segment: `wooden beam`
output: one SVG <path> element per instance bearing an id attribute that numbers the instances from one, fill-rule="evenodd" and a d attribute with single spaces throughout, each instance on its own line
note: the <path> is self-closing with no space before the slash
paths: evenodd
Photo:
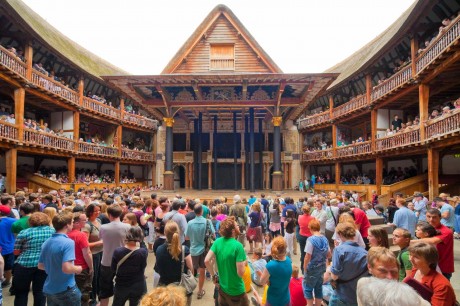
<path id="1" fill-rule="evenodd" d="M 376 165 L 375 178 L 375 182 L 377 190 L 377 194 L 380 195 L 381 190 L 381 186 L 383 182 L 383 160 L 381 157 L 377 157 L 379 158 L 376 158 Z"/>
<path id="2" fill-rule="evenodd" d="M 17 140 L 21 143 L 24 139 L 24 116 L 25 96 L 25 92 L 24 88 L 19 88 L 14 91 L 15 115 L 15 123 L 18 131 Z"/>
<path id="3" fill-rule="evenodd" d="M 428 148 L 428 181 L 429 195 L 429 199 L 433 199 L 434 197 L 438 196 L 439 192 L 439 176 L 438 178 L 439 172 L 439 151 L 436 150 L 432 148 Z"/>
<path id="4" fill-rule="evenodd" d="M 155 86 L 159 94 L 161 95 L 166 112 L 167 117 L 170 117 L 171 115 L 171 111 L 170 107 L 173 107 L 168 105 L 168 101 L 165 94 L 164 93 L 162 87 L 159 85 L 157 85 Z"/>
<path id="5" fill-rule="evenodd" d="M 67 167 L 68 171 L 69 183 L 73 183 L 76 179 L 75 169 L 76 167 L 76 158 L 73 156 L 72 156 L 67 159 Z"/>
<path id="6" fill-rule="evenodd" d="M 17 168 L 17 149 L 13 148 L 14 149 L 7 150 L 5 155 L 6 163 L 6 192 L 11 194 L 16 192 L 16 188 Z"/>
<path id="7" fill-rule="evenodd" d="M 419 100 L 420 128 L 420 139 L 422 142 L 426 139 L 425 126 L 426 123 L 429 117 L 428 109 L 429 105 L 430 87 L 426 84 L 420 84 L 419 87 Z"/>
<path id="8" fill-rule="evenodd" d="M 410 41 L 411 51 L 411 61 L 412 77 L 414 78 L 416 75 L 416 60 L 419 47 L 418 40 L 418 35 L 416 34 L 414 34 Z"/>
<path id="9" fill-rule="evenodd" d="M 276 101 L 275 112 L 278 113 L 279 113 L 279 110 L 281 102 L 281 98 L 285 88 L 286 84 L 287 83 L 283 80 L 279 85 L 279 87 L 276 94 Z"/>
<path id="10" fill-rule="evenodd" d="M 114 170 L 115 174 L 114 172 L 115 178 L 115 183 L 118 187 L 120 184 L 120 162 L 118 161 L 116 161 L 114 165 Z"/>

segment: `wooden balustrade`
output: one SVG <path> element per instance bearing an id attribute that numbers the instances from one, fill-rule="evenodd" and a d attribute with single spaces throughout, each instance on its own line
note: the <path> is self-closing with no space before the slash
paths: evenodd
<path id="1" fill-rule="evenodd" d="M 9 123 L 4 121 L 0 121 L 0 138 L 4 139 L 13 140 L 17 140 L 18 132 L 18 131 L 15 125 Z"/>
<path id="2" fill-rule="evenodd" d="M 36 70 L 32 70 L 32 83 L 38 87 L 54 94 L 78 106 L 79 100 L 79 96 L 77 92 L 58 82 Z"/>
<path id="3" fill-rule="evenodd" d="M 329 122 L 331 118 L 330 119 L 330 114 L 329 110 L 325 111 L 317 114 L 311 115 L 305 118 L 299 120 L 298 126 L 301 129 L 320 124 Z"/>
<path id="4" fill-rule="evenodd" d="M 348 157 L 356 155 L 371 153 L 371 141 L 365 141 L 367 142 L 362 142 L 353 144 L 346 146 L 341 147 L 337 147 L 336 152 L 338 158 L 343 157 Z"/>
<path id="5" fill-rule="evenodd" d="M 120 111 L 117 109 L 113 107 L 91 98 L 87 97 L 83 97 L 83 107 L 87 109 L 91 110 L 103 115 L 112 117 L 113 118 L 120 118 Z"/>
<path id="6" fill-rule="evenodd" d="M 428 139 L 445 135 L 454 132 L 458 132 L 460 129 L 460 110 L 456 110 L 450 114 L 431 120 L 426 123 L 426 138 Z"/>
<path id="7" fill-rule="evenodd" d="M 445 50 L 453 43 L 455 42 L 460 35 L 460 19 L 458 19 L 453 23 L 445 30 L 443 34 L 430 44 L 418 58 L 416 62 L 416 70 L 417 74 L 423 70 L 427 66 L 432 62 Z"/>
<path id="8" fill-rule="evenodd" d="M 153 161 L 153 153 L 151 152 L 147 152 L 143 151 L 133 150 L 125 148 L 123 148 L 122 151 L 122 158 L 132 159 L 136 160 L 147 161 Z"/>
<path id="9" fill-rule="evenodd" d="M 114 157 L 118 156 L 118 149 L 114 147 L 109 147 L 101 145 L 90 143 L 83 142 L 79 142 L 79 153 L 90 154 L 100 155 Z"/>
<path id="10" fill-rule="evenodd" d="M 307 152 L 303 153 L 302 158 L 302 160 L 307 161 L 319 160 L 333 158 L 333 149 L 328 149 L 324 150 L 320 150 Z"/>
<path id="11" fill-rule="evenodd" d="M 157 127 L 158 122 L 155 120 L 139 115 L 126 112 L 124 112 L 123 115 L 123 119 L 126 121 L 142 126 L 147 128 L 156 129 Z"/>
<path id="12" fill-rule="evenodd" d="M 414 126 L 414 129 L 409 130 L 396 133 L 396 134 L 377 139 L 376 142 L 376 151 L 380 151 L 385 150 L 412 145 L 420 142 L 420 130 L 418 126 Z"/>
<path id="13" fill-rule="evenodd" d="M 384 81 L 373 88 L 371 96 L 371 100 L 374 101 L 389 93 L 394 90 L 403 85 L 411 79 L 412 75 L 412 66 L 409 62 L 409 64 Z"/>
<path id="14" fill-rule="evenodd" d="M 26 67 L 25 63 L 20 60 L 20 59 L 5 48 L 1 46 L 0 47 L 0 64 L 8 69 L 24 78 L 26 78 Z"/>
<path id="15" fill-rule="evenodd" d="M 367 106 L 368 103 L 366 95 L 361 95 L 357 97 L 335 108 L 333 108 L 333 118 L 337 118 L 341 116 L 345 115 L 349 113 L 363 108 Z"/>
<path id="16" fill-rule="evenodd" d="M 40 146 L 48 148 L 69 151 L 74 151 L 74 141 L 66 137 L 60 136 L 45 132 L 41 131 L 37 131 L 32 129 L 24 128 L 24 143 L 28 145 L 35 146 Z"/>

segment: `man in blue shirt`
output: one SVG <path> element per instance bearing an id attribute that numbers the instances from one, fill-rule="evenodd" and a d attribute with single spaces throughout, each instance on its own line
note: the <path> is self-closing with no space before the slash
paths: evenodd
<path id="1" fill-rule="evenodd" d="M 254 195 L 251 194 L 249 199 L 248 202 L 249 206 L 250 206 L 255 203 L 257 199 L 256 199 Z"/>
<path id="2" fill-rule="evenodd" d="M 201 204 L 197 204 L 194 206 L 194 210 L 196 217 L 189 222 L 185 234 L 187 240 L 190 240 L 190 252 L 192 259 L 193 264 L 193 268 L 198 271 L 199 275 L 198 292 L 197 298 L 200 299 L 203 297 L 204 293 L 203 287 L 205 278 L 205 270 L 206 268 L 204 260 L 207 254 L 205 251 L 205 241 L 206 229 L 208 226 L 214 236 L 214 228 L 209 220 L 205 219 L 203 216 L 203 208 Z"/>
<path id="3" fill-rule="evenodd" d="M 74 266 L 75 254 L 75 246 L 74 241 L 67 237 L 67 233 L 73 228 L 73 214 L 69 212 L 64 212 L 55 216 L 52 221 L 56 233 L 43 244 L 38 263 L 38 268 L 46 271 L 47 275 L 43 289 L 47 299 L 47 306 L 59 306 L 63 305 L 70 306 L 79 306 L 81 302 L 81 294 L 75 282 L 75 274 L 82 273 L 82 266 Z"/>
<path id="4" fill-rule="evenodd" d="M 442 198 L 438 197 L 437 196 L 434 200 L 440 210 L 441 214 L 441 224 L 453 230 L 454 230 L 455 220 L 455 215 L 454 208 L 449 204 L 445 202 Z"/>
<path id="5" fill-rule="evenodd" d="M 426 207 L 428 203 L 428 199 L 425 197 L 420 193 L 416 193 L 413 200 L 414 208 L 418 221 L 426 221 L 426 211 L 427 211 Z"/>
<path id="6" fill-rule="evenodd" d="M 408 203 L 404 200 L 404 199 L 400 198 L 396 200 L 396 206 L 399 208 L 395 213 L 392 226 L 393 225 L 399 228 L 403 228 L 409 231 L 410 232 L 412 237 L 415 237 L 415 230 L 417 222 L 417 218 L 413 212 L 407 208 Z"/>
<path id="7" fill-rule="evenodd" d="M 11 283 L 12 271 L 14 264 L 14 255 L 13 251 L 14 249 L 15 237 L 12 231 L 12 225 L 16 222 L 15 218 L 10 217 L 11 213 L 11 209 L 9 205 L 0 205 L 0 243 L 1 255 L 3 256 L 5 264 L 4 267 L 4 278 L 3 287 L 8 287 Z"/>

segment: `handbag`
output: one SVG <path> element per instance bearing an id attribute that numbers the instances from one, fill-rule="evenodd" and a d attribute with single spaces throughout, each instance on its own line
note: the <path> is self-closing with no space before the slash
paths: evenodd
<path id="1" fill-rule="evenodd" d="M 205 240 L 205 252 L 207 253 L 210 249 L 215 240 L 212 232 L 211 225 L 211 224 L 209 220 L 206 220 Z"/>
<path id="2" fill-rule="evenodd" d="M 184 257 L 185 249 L 183 245 L 182 247 L 182 251 L 181 272 L 181 280 L 179 284 L 181 286 L 185 288 L 187 296 L 188 295 L 192 294 L 197 286 L 197 280 L 192 274 L 190 270 L 187 271 L 187 273 L 184 273 L 185 262 L 185 258 Z"/>
<path id="3" fill-rule="evenodd" d="M 253 242 L 255 239 L 257 235 L 257 230 L 260 225 L 262 217 L 262 215 L 263 214 L 259 213 L 259 217 L 258 224 L 256 227 L 249 227 L 246 233 L 246 236 L 249 242 Z"/>

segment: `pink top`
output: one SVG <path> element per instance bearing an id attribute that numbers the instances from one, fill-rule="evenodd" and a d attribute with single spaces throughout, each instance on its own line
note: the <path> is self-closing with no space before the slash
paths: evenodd
<path id="1" fill-rule="evenodd" d="M 216 220 L 221 221 L 225 220 L 227 217 L 228 216 L 224 214 L 220 214 L 216 216 Z"/>

